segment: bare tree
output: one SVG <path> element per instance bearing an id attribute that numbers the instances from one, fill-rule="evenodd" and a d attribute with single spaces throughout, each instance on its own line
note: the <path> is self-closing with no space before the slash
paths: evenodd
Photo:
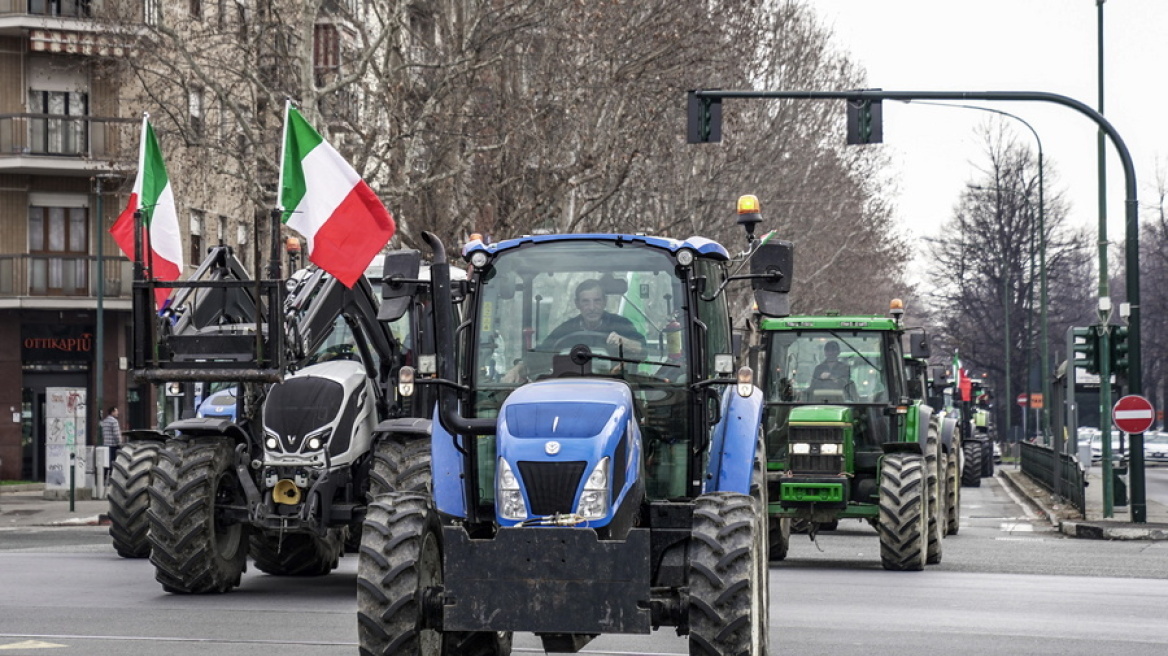
<path id="1" fill-rule="evenodd" d="M 1040 331 L 1038 298 L 1039 281 L 1034 260 L 1039 242 L 1038 175 L 1036 160 L 1029 146 L 1017 142 L 1000 121 L 993 121 L 984 128 L 986 164 L 979 179 L 970 183 L 959 200 L 953 217 L 944 225 L 941 236 L 931 239 L 929 277 L 935 284 L 929 295 L 945 346 L 959 350 L 964 364 L 978 375 L 985 373 L 999 394 L 1004 389 L 1008 362 L 1012 389 L 1021 392 L 1028 388 L 1030 364 L 1038 362 Z M 1045 222 L 1051 353 L 1059 353 L 1066 327 L 1091 321 L 1091 268 L 1089 235 L 1067 227 L 1067 206 L 1060 192 L 1055 191 L 1057 176 L 1046 161 Z M 1012 399 L 997 404 L 1000 425 L 1005 425 L 1005 412 L 1015 412 Z"/>

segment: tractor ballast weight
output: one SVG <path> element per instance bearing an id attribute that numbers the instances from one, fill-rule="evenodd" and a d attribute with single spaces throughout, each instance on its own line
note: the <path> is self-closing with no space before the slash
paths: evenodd
<path id="1" fill-rule="evenodd" d="M 880 536 L 882 565 L 890 570 L 918 570 L 941 559 L 940 541 L 956 508 L 947 491 L 952 441 L 943 439 L 945 420 L 926 403 L 925 359 L 929 355 L 925 333 L 902 327 L 896 302 L 892 316 L 804 316 L 760 320 L 766 361 L 764 377 L 772 558 L 779 561 L 787 555 L 792 525 L 805 528 L 812 535 L 836 527 L 841 519 L 863 519 L 875 526 Z M 910 353 L 904 353 L 903 336 L 909 335 Z"/>
<path id="2" fill-rule="evenodd" d="M 511 631 L 536 632 L 550 652 L 575 652 L 599 633 L 646 633 L 665 625 L 690 635 L 691 653 L 766 653 L 765 465 L 760 426 L 763 399 L 748 370 L 733 372 L 729 319 L 722 290 L 731 256 L 721 245 L 699 238 L 680 240 L 630 235 L 542 235 L 488 245 L 473 240 L 462 251 L 472 270 L 458 291 L 465 322 L 456 326 L 448 263 L 440 240 L 428 233 L 424 236 L 433 253 L 431 270 L 437 337 L 433 370 L 419 370 L 412 386 L 439 390 L 431 430 L 403 430 L 386 438 L 400 444 L 429 444 L 430 481 L 400 488 L 374 501 L 363 532 L 358 591 L 360 645 L 365 653 L 508 653 Z M 762 277 L 790 276 L 790 244 L 773 244 L 765 252 L 787 258 Z M 590 302 L 615 310 L 590 323 Z M 762 252 L 756 239 L 749 252 Z"/>

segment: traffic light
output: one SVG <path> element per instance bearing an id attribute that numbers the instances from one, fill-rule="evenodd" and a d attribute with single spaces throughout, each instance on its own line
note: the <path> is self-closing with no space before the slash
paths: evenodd
<path id="1" fill-rule="evenodd" d="M 1118 325 L 1112 327 L 1112 331 L 1110 344 L 1111 370 L 1118 375 L 1126 375 L 1130 364 L 1129 353 L 1129 341 L 1128 343 L 1129 330 L 1127 326 Z"/>
<path id="2" fill-rule="evenodd" d="M 851 145 L 860 145 L 882 143 L 882 104 L 880 100 L 857 99 L 848 99 L 847 104 L 847 137 L 846 144 Z"/>
<path id="3" fill-rule="evenodd" d="M 695 91 L 689 91 L 687 97 L 687 143 L 709 143 L 721 141 L 722 112 L 722 99 L 715 97 L 698 97 Z"/>
<path id="4" fill-rule="evenodd" d="M 1072 327 L 1072 333 L 1074 337 L 1073 351 L 1073 363 L 1076 368 L 1085 369 L 1088 373 L 1098 374 L 1100 362 L 1099 357 L 1099 336 L 1095 325 L 1086 327 Z"/>

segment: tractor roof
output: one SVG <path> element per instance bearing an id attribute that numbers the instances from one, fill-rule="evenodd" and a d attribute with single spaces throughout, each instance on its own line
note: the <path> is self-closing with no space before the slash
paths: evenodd
<path id="1" fill-rule="evenodd" d="M 818 330 L 836 330 L 893 331 L 900 330 L 894 319 L 886 316 L 873 315 L 871 316 L 793 316 L 782 318 L 764 318 L 761 323 L 761 329 L 771 331 Z"/>
<path id="2" fill-rule="evenodd" d="M 532 235 L 498 242 L 487 245 L 476 239 L 469 242 L 463 247 L 462 254 L 467 259 L 474 251 L 483 251 L 493 255 L 528 244 L 550 242 L 596 240 L 618 242 L 638 242 L 675 252 L 683 248 L 689 248 L 698 255 L 718 260 L 729 260 L 729 254 L 725 247 L 710 239 L 695 236 L 684 240 L 652 236 L 606 233 L 608 234 L 574 234 Z"/>

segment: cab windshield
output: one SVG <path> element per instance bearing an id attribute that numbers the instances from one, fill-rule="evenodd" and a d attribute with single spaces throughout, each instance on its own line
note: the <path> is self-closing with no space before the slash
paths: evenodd
<path id="1" fill-rule="evenodd" d="M 658 499 L 685 495 L 690 438 L 689 359 L 686 312 L 687 294 L 669 252 L 637 242 L 574 240 L 539 244 L 503 252 L 478 280 L 477 331 L 473 338 L 474 413 L 479 417 L 495 417 L 507 396 L 521 385 L 536 381 L 577 376 L 605 377 L 625 381 L 631 389 L 645 450 L 648 495 Z M 482 493 L 489 495 L 489 477 L 483 477 Z"/>
<path id="2" fill-rule="evenodd" d="M 821 332 L 771 332 L 768 346 L 770 371 L 766 377 L 768 403 L 783 403 L 787 404 L 810 403 L 884 404 L 888 402 L 886 367 L 883 355 L 883 335 L 877 332 L 845 331 L 825 331 Z"/>

